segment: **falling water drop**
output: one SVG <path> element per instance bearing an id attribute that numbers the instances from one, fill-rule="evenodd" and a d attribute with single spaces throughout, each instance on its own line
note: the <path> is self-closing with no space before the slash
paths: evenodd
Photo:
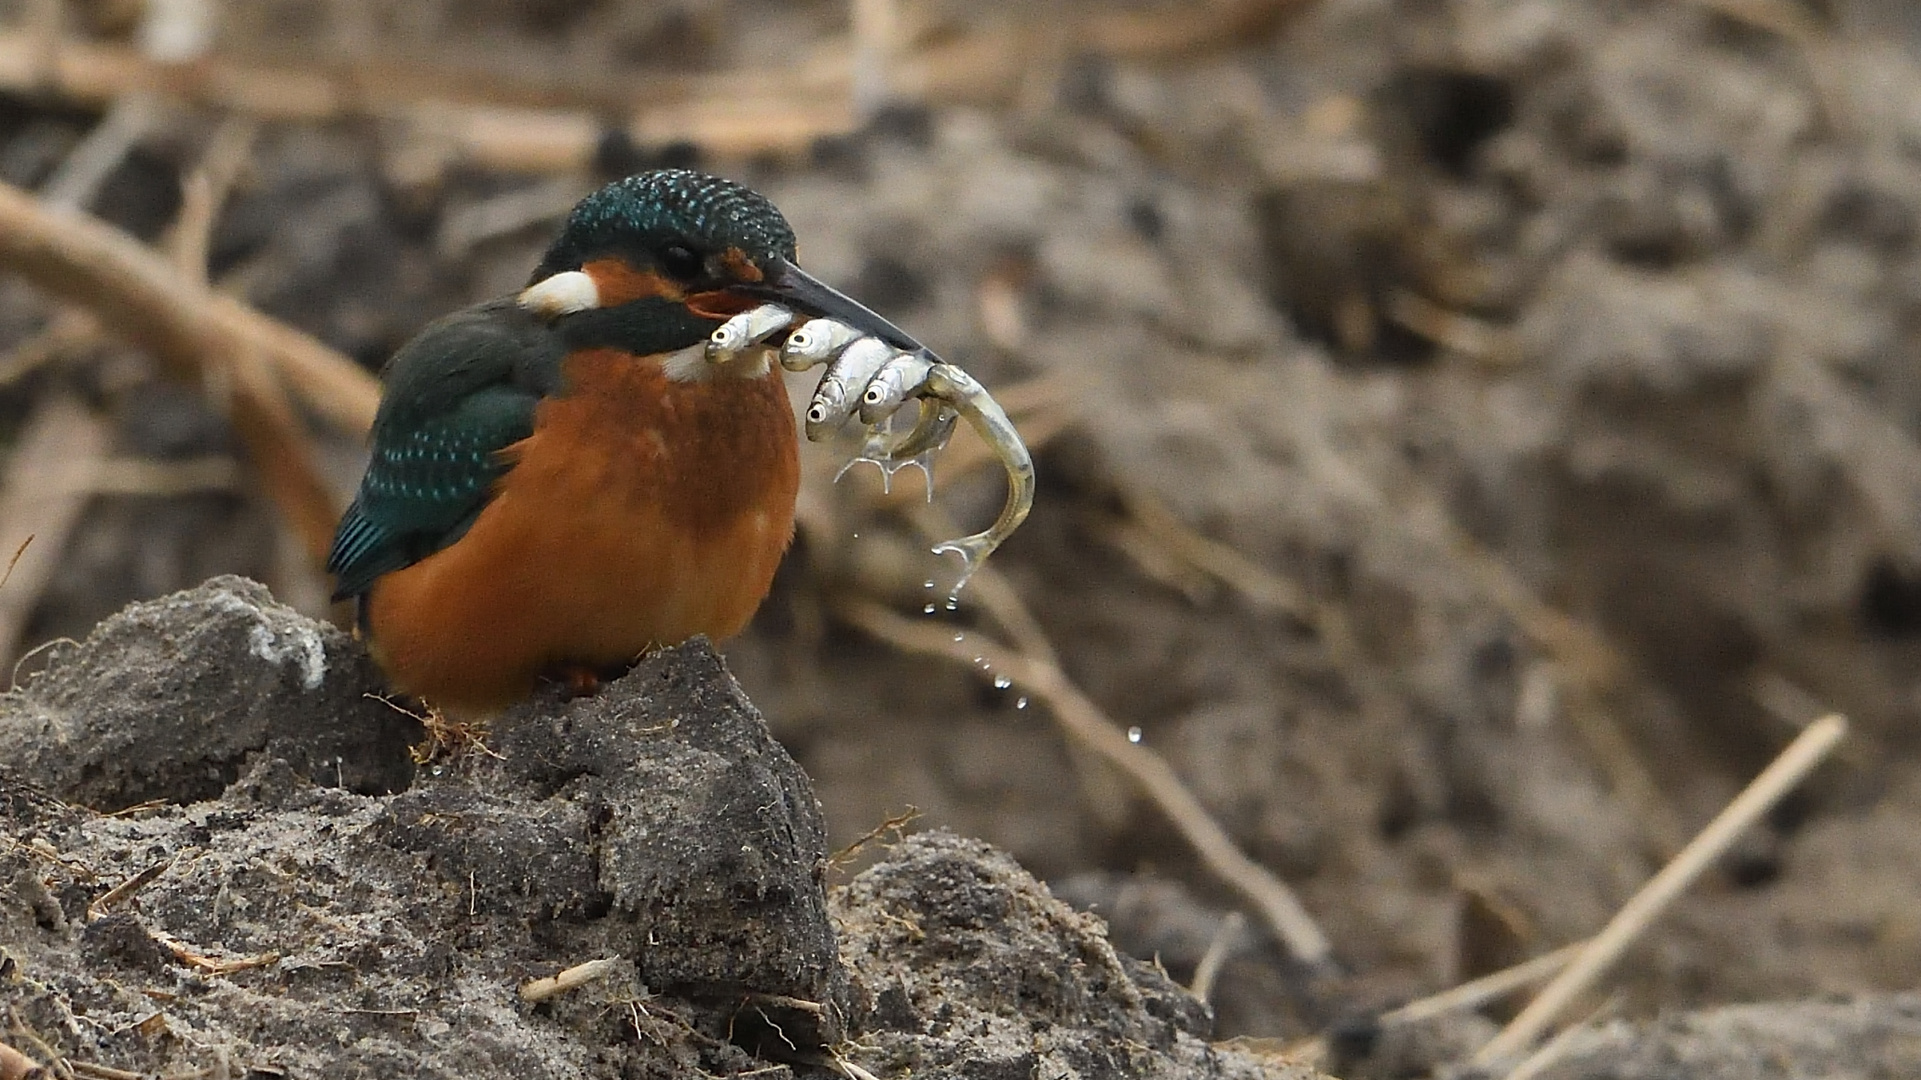
<path id="1" fill-rule="evenodd" d="M 1024 710 L 1028 707 L 1029 699 L 1023 695 L 1018 698 L 1015 704 L 1016 709 Z"/>
<path id="2" fill-rule="evenodd" d="M 1133 726 L 1128 729 L 1127 736 L 1129 742 L 1135 744 L 1139 744 L 1142 740 L 1143 733 L 1141 728 L 1137 726 Z"/>
<path id="3" fill-rule="evenodd" d="M 933 603 L 929 603 L 924 606 L 923 610 L 924 614 L 930 615 L 935 614 L 938 609 L 937 605 Z"/>
<path id="4" fill-rule="evenodd" d="M 1008 689 L 1012 684 L 1011 678 L 1004 675 L 994 677 L 993 684 L 996 689 Z"/>

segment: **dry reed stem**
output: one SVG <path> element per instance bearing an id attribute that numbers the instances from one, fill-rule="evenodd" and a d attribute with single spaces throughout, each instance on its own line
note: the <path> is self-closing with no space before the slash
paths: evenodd
<path id="1" fill-rule="evenodd" d="M 1204 1003 L 1210 1000 L 1218 976 L 1233 952 L 1245 920 L 1240 911 L 1228 912 L 1211 938 L 1209 944 L 1195 968 L 1189 989 L 1191 994 Z"/>
<path id="2" fill-rule="evenodd" d="M 89 207 L 107 179 L 134 147 L 161 126 L 163 119 L 158 103 L 143 95 L 129 95 L 114 102 L 104 117 L 66 155 L 52 173 L 39 187 L 39 195 L 44 205 L 64 211 L 83 211 Z"/>
<path id="3" fill-rule="evenodd" d="M 41 399 L 7 459 L 4 486 L 0 488 L 0 547 L 12 552 L 30 538 L 34 541 L 13 566 L 7 589 L 0 591 L 0 671 L 10 670 L 26 623 L 54 575 L 71 530 L 77 526 L 93 488 L 96 472 L 107 453 L 110 439 L 107 425 L 66 393 L 56 392 Z"/>
<path id="4" fill-rule="evenodd" d="M 1504 969 L 1493 972 L 1380 1014 L 1375 1023 L 1383 1028 L 1416 1024 L 1452 1013 L 1473 1010 L 1522 988 L 1550 977 L 1566 967 L 1587 943 L 1577 942 Z M 1329 1049 L 1326 1035 L 1317 1035 L 1292 1045 L 1288 1055 L 1303 1062 L 1325 1063 Z"/>
<path id="5" fill-rule="evenodd" d="M 251 157 L 259 128 L 258 122 L 251 117 L 233 116 L 223 121 L 212 136 L 193 171 L 183 183 L 183 203 L 166 240 L 174 264 L 185 274 L 203 280 L 208 276 L 208 250 L 220 209 Z"/>
<path id="6" fill-rule="evenodd" d="M 1524 987 L 1545 979 L 1564 969 L 1588 943 L 1584 941 L 1574 943 L 1504 969 L 1496 971 L 1383 1013 L 1379 1018 L 1380 1025 L 1391 1026 L 1418 1023 L 1454 1012 L 1475 1009 Z"/>
<path id="7" fill-rule="evenodd" d="M 1331 943 L 1286 884 L 1243 853 L 1161 756 L 1133 741 L 1055 665 L 973 637 L 956 642 L 946 626 L 903 618 L 884 607 L 867 601 L 849 600 L 836 607 L 845 621 L 905 651 L 944 658 L 969 666 L 982 662 L 1042 702 L 1066 736 L 1107 762 L 1132 781 L 1166 815 L 1210 872 L 1252 905 L 1291 954 L 1308 967 L 1325 972 L 1333 967 Z M 976 588 L 989 567 L 976 574 Z"/>
<path id="8" fill-rule="evenodd" d="M 52 213 L 17 187 L 0 184 L 0 267 L 20 274 L 37 286 L 92 313 L 106 329 L 146 349 L 178 372 L 196 373 L 209 355 L 224 356 L 259 350 L 318 412 L 347 433 L 364 433 L 369 427 L 380 396 L 378 382 L 346 357 L 301 332 L 210 290 L 204 283 L 182 276 L 172 262 L 115 228 L 85 215 Z"/>
<path id="9" fill-rule="evenodd" d="M 1848 721 L 1838 714 L 1829 714 L 1808 727 L 1675 857 L 1620 909 L 1599 934 L 1585 944 L 1579 955 L 1511 1022 L 1472 1058 L 1480 1066 L 1511 1056 L 1532 1043 L 1564 1010 L 1617 960 L 1626 948 L 1747 829 L 1826 757 L 1846 734 Z"/>
<path id="10" fill-rule="evenodd" d="M 233 385 L 232 420 L 266 484 L 316 564 L 324 560 L 337 518 L 335 497 L 319 475 L 303 424 L 279 384 L 274 367 L 290 376 L 316 409 L 350 431 L 365 432 L 380 395 L 377 382 L 346 358 L 313 339 L 212 290 L 126 235 L 88 216 L 52 213 L 19 189 L 0 184 L 0 266 L 18 272 L 38 286 L 88 310 L 107 329 L 152 352 L 176 377 L 199 378 L 210 372 L 230 373 Z"/>
<path id="11" fill-rule="evenodd" d="M 853 131 L 862 119 L 855 100 L 860 64 L 841 63 L 819 72 L 804 64 L 791 69 L 595 80 L 574 72 L 543 80 L 505 71 L 469 70 L 357 58 L 343 64 L 280 62 L 208 55 L 189 63 L 158 62 L 130 46 L 71 39 L 33 27 L 0 31 L 0 91 L 53 94 L 81 104 L 104 105 L 138 94 L 224 108 L 265 120 L 317 121 L 355 115 L 398 121 L 411 129 L 408 141 L 435 140 L 473 165 L 511 170 L 556 171 L 587 167 L 610 127 L 604 117 L 642 145 L 689 141 L 720 158 L 803 151 L 821 137 Z M 1133 61 L 1182 56 L 1246 43 L 1313 0 L 1227 0 L 1203 6 L 1155 13 L 1101 13 L 1067 29 L 1044 22 L 983 30 L 903 54 L 885 64 L 885 93 L 930 103 L 1003 100 L 1016 92 L 1025 73 L 1068 40 L 1082 50 Z M 839 47 L 851 56 L 863 55 L 850 34 Z M 872 19 L 863 15 L 864 39 L 872 42 Z"/>
<path id="12" fill-rule="evenodd" d="M 1604 1016 L 1614 1011 L 1618 1004 L 1618 995 L 1611 997 L 1580 1020 L 1559 1032 L 1545 1044 L 1518 1064 L 1504 1076 L 1502 1080 L 1533 1080 L 1561 1061 L 1572 1048 L 1576 1038 L 1591 1025 Z"/>

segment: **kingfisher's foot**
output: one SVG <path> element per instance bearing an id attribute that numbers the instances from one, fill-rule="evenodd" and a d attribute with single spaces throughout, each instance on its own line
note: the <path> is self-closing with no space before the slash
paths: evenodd
<path id="1" fill-rule="evenodd" d="M 565 696 L 571 699 L 590 696 L 598 693 L 604 685 L 618 679 L 629 671 L 632 664 L 621 664 L 598 666 L 583 664 L 571 664 L 557 669 L 554 679 L 562 685 Z"/>

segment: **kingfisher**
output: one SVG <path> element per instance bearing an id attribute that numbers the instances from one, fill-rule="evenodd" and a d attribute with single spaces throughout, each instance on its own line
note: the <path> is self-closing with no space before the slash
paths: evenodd
<path id="1" fill-rule="evenodd" d="M 442 317 L 400 348 L 385 367 L 368 468 L 337 530 L 328 561 L 338 600 L 358 599 L 359 627 L 393 688 L 457 717 L 485 717 L 527 696 L 543 678 L 559 678 L 585 690 L 653 649 L 703 635 L 719 641 L 740 632 L 764 598 L 792 536 L 800 471 L 793 411 L 769 349 L 750 349 L 724 361 L 709 360 L 704 345 L 732 315 L 773 303 L 911 348 L 920 347 L 885 319 L 799 269 L 793 229 L 770 201 L 739 183 L 689 170 L 656 170 L 607 184 L 577 204 L 522 291 Z"/>

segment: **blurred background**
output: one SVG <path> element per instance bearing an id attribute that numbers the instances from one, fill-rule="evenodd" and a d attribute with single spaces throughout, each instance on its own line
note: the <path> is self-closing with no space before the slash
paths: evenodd
<path id="1" fill-rule="evenodd" d="M 435 315 L 519 287 L 571 203 L 605 179 L 661 164 L 702 166 L 765 191 L 795 224 L 803 262 L 982 378 L 1035 449 L 1042 485 L 1034 515 L 950 611 L 927 542 L 982 527 L 1000 505 L 1001 472 L 963 437 L 940 462 L 931 510 L 911 472 L 889 493 L 865 466 L 834 482 L 847 448 L 808 446 L 803 532 L 754 628 L 725 649 L 742 683 L 813 777 L 840 843 L 903 813 L 991 840 L 1112 925 L 1119 945 L 1188 981 L 1212 945 L 1221 1035 L 1297 1036 L 1586 937 L 1811 718 L 1840 709 L 1856 724 L 1850 744 L 1635 946 L 1616 978 L 1627 1011 L 1921 985 L 1921 10 L 1903 0 L 1210 0 L 1204 3 L 687 0 L 19 0 L 0 4 L 0 179 L 134 234 L 175 268 L 320 339 L 369 370 Z M 7 274 L 0 287 L 0 559 L 31 537 L 0 594 L 0 656 L 24 677 L 44 642 L 79 636 L 118 607 L 232 571 L 266 581 L 287 604 L 329 615 L 312 552 L 364 460 L 352 380 L 268 378 L 238 360 L 185 366 L 115 342 L 90 313 Z M 996 670 L 915 650 L 902 624 L 1020 652 L 1169 764 L 1244 851 L 1293 886 L 1333 944 L 1343 975 L 1308 980 L 1134 784 L 1062 735 L 1053 705 Z"/>

